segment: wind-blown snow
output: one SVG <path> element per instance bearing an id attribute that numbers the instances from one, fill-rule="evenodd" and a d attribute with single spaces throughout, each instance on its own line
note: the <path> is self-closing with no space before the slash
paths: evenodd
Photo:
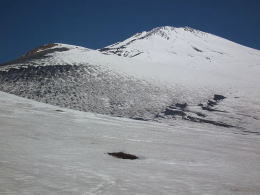
<path id="1" fill-rule="evenodd" d="M 252 134 L 246 135 L 237 134 L 224 128 L 207 125 L 193 124 L 183 121 L 176 122 L 174 126 L 150 122 L 143 122 L 65 109 L 21 98 L 0 92 L 0 194 L 26 195 L 35 194 L 70 194 L 74 195 L 93 194 L 175 194 L 183 195 L 190 194 L 196 195 L 207 194 L 241 194 L 258 195 L 260 191 L 260 154 L 259 150 L 260 144 L 260 137 Z M 117 159 L 108 155 L 107 152 L 118 152 L 122 151 L 137 155 L 141 159 L 135 160 L 127 160 Z"/>

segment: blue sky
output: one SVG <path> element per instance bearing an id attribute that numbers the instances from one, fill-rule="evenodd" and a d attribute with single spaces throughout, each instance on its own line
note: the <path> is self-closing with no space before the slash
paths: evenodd
<path id="1" fill-rule="evenodd" d="M 78 45 L 95 49 L 123 40 L 134 34 L 145 30 L 149 30 L 155 27 L 168 25 L 177 27 L 188 26 L 207 32 L 212 33 L 253 48 L 260 49 L 260 0 L 217 0 L 213 1 L 207 0 L 99 0 L 10 0 L 0 0 L 0 63 L 16 58 L 23 54 L 27 51 L 43 44 L 54 42 L 59 42 Z"/>

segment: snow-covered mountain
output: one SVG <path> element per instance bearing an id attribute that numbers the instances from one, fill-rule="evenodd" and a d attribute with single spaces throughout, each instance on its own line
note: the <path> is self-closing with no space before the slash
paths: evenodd
<path id="1" fill-rule="evenodd" d="M 258 50 L 251 49 L 214 35 L 189 28 L 166 27 L 153 28 L 151 31 L 139 33 L 123 41 L 98 50 L 93 50 L 81 47 L 57 43 L 44 45 L 29 52 L 20 58 L 0 66 L 0 90 L 47 103 L 80 110 L 133 118 L 145 120 L 172 121 L 176 118 L 230 127 L 237 127 L 254 132 L 259 123 L 260 108 L 258 100 L 260 96 L 260 81 L 259 77 L 260 71 L 260 54 Z"/>
<path id="2" fill-rule="evenodd" d="M 163 27 L 159 27 L 147 32 L 138 33 L 126 40 L 100 49 L 101 52 L 105 54 L 115 54 L 119 56 L 123 56 L 140 60 L 147 62 L 161 64 L 156 67 L 169 70 L 169 76 L 165 70 L 162 77 L 168 76 L 170 77 L 177 76 L 179 73 L 188 74 L 192 73 L 193 79 L 196 75 L 196 79 L 202 75 L 204 77 L 198 79 L 205 79 L 209 82 L 216 75 L 220 76 L 224 79 L 235 81 L 233 79 L 239 80 L 241 79 L 258 81 L 257 75 L 260 69 L 259 60 L 259 51 L 254 49 L 248 48 L 217 36 L 197 30 L 188 27 L 182 28 L 177 28 L 167 26 Z M 207 72 L 210 76 L 210 79 L 206 76 Z M 149 65 L 151 69 L 154 66 Z M 174 81 L 179 80 L 179 79 L 174 79 Z M 191 80 L 187 79 L 189 83 Z M 156 70 L 157 73 L 161 72 Z"/>
<path id="3" fill-rule="evenodd" d="M 259 153 L 260 117 L 260 50 L 251 49 L 214 35 L 189 28 L 160 27 L 147 32 L 139 33 L 123 41 L 98 50 L 58 43 L 47 44 L 32 50 L 16 60 L 0 65 L 0 194 L 157 194 L 247 194 L 258 195 L 260 179 Z M 126 155 L 135 156 L 136 160 L 115 159 L 115 154 Z M 12 94 L 36 100 L 40 102 L 18 97 Z M 107 115 L 127 117 L 123 118 L 113 117 Z"/>

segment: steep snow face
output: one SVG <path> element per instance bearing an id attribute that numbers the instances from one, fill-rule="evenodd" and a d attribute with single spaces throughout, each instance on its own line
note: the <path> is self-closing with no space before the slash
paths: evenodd
<path id="1" fill-rule="evenodd" d="M 174 194 L 183 195 L 191 194 L 195 195 L 208 194 L 214 195 L 225 194 L 229 195 L 236 194 L 259 195 L 260 191 L 259 185 L 260 181 L 260 137 L 252 134 L 242 135 L 236 130 L 228 131 L 224 128 L 203 124 L 192 124 L 186 121 L 176 121 L 172 127 L 161 123 L 143 122 L 65 109 L 41 103 L 0 92 L 0 194 L 25 195 L 46 194 L 65 195 L 99 194 L 110 195 L 133 194 L 170 195 Z M 118 159 L 108 155 L 107 153 L 121 151 L 139 156 L 138 160 L 128 160 Z"/>
<path id="2" fill-rule="evenodd" d="M 150 69 L 154 70 L 154 74 L 164 72 L 163 77 L 171 81 L 170 76 L 179 78 L 175 80 L 184 80 L 179 75 L 190 77 L 192 76 L 203 83 L 210 82 L 211 79 L 215 79 L 215 84 L 223 79 L 235 81 L 243 80 L 251 82 L 259 83 L 258 76 L 260 72 L 260 52 L 257 50 L 251 49 L 214 35 L 187 27 L 183 28 L 165 27 L 154 28 L 152 31 L 139 33 L 121 42 L 100 49 L 101 52 L 105 54 L 122 56 L 138 60 L 147 62 L 146 70 Z M 157 66 L 153 66 L 154 62 Z"/>
<path id="3" fill-rule="evenodd" d="M 163 27 L 159 27 L 147 32 L 138 33 L 135 35 L 121 42 L 108 46 L 99 50 L 104 53 L 109 54 L 115 54 L 120 56 L 141 58 L 148 59 L 159 62 L 172 62 L 173 58 L 178 58 L 179 56 L 186 57 L 196 57 L 203 58 L 209 61 L 213 61 L 217 59 L 232 57 L 236 54 L 236 59 L 240 59 L 252 55 L 259 55 L 258 51 L 245 47 L 222 38 L 214 35 L 197 30 L 188 27 L 182 28 L 178 28 L 167 26 Z"/>

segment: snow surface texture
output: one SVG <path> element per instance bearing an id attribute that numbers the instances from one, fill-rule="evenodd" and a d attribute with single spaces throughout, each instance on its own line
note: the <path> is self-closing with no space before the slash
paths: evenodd
<path id="1" fill-rule="evenodd" d="M 260 81 L 259 77 L 260 71 L 260 51 L 245 47 L 214 35 L 189 28 L 166 27 L 158 27 L 148 32 L 139 33 L 126 40 L 98 50 L 93 50 L 81 47 L 58 43 L 50 44 L 34 49 L 18 59 L 0 66 L 0 90 L 47 103 L 80 110 L 144 120 L 166 121 L 175 123 L 176 118 L 188 119 L 192 121 L 203 122 L 221 123 L 236 127 L 240 130 L 259 133 L 260 103 Z M 223 95 L 227 98 L 215 105 L 213 109 L 202 109 L 204 105 L 213 98 L 215 94 Z M 165 111 L 173 108 L 177 103 L 187 103 L 188 107 L 184 110 L 174 110 L 172 116 L 167 115 Z"/>
<path id="2" fill-rule="evenodd" d="M 51 195 L 64 194 L 76 195 L 91 194 L 172 194 L 184 195 L 191 194 L 197 195 L 206 194 L 227 195 L 231 194 L 242 195 L 260 195 L 260 151 L 260 137 L 252 134 L 245 135 L 237 134 L 224 128 L 211 125 L 204 125 L 197 123 L 192 124 L 187 121 L 176 121 L 174 126 L 152 122 L 145 122 L 65 109 L 41 103 L 0 92 L 0 194 L 24 195 L 45 194 Z M 119 152 L 122 151 L 136 155 L 140 158 L 136 160 L 128 160 L 118 159 L 108 155 L 107 152 Z"/>

